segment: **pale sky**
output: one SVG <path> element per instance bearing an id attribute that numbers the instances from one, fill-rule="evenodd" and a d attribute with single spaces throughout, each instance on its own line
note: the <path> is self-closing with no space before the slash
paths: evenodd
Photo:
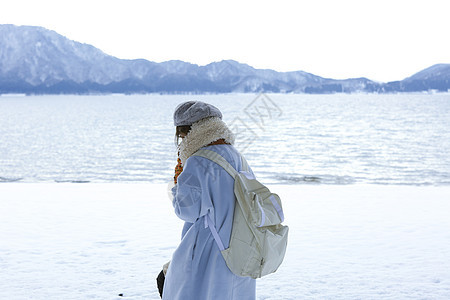
<path id="1" fill-rule="evenodd" d="M 268 68 L 278 71 L 291 71 L 300 70 L 324 77 L 339 79 L 355 77 L 364 77 L 383 82 L 403 79 L 436 63 L 450 63 L 450 0 L 379 0 L 375 1 L 353 0 L 266 1 L 234 0 L 215 1 L 211 0 L 160 1 L 140 0 L 0 0 L 0 24 L 33 25 L 51 29 L 73 40 L 93 45 L 108 54 L 125 59 L 143 58 L 152 61 L 159 62 L 176 59 L 201 65 L 225 59 L 233 59 L 260 69 Z"/>

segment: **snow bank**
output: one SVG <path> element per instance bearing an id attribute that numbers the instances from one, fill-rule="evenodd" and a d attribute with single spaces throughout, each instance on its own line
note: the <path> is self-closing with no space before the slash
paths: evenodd
<path id="1" fill-rule="evenodd" d="M 182 224 L 175 216 L 167 197 L 166 184 L 38 184 L 0 183 L 0 288 L 5 299 L 159 299 L 155 279 L 163 263 L 167 262 L 179 241 Z M 273 185 L 272 190 L 282 196 L 287 224 L 290 228 L 290 237 L 286 259 L 277 273 L 257 281 L 257 299 L 450 299 L 450 187 L 433 187 L 360 185 L 338 186 Z M 116 297 L 122 292 L 125 297 Z"/>

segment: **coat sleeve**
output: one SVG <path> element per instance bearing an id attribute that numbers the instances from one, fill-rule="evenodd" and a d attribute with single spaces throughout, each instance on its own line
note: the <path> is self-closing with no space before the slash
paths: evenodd
<path id="1" fill-rule="evenodd" d="M 190 157 L 187 161 L 182 173 L 178 176 L 178 182 L 172 189 L 173 199 L 172 203 L 176 214 L 180 219 L 193 224 L 197 219 L 206 214 L 212 209 L 212 205 L 210 201 L 204 201 L 210 197 L 205 197 L 207 193 L 201 190 L 206 186 L 204 175 L 205 173 L 202 164 L 195 163 L 197 158 Z"/>

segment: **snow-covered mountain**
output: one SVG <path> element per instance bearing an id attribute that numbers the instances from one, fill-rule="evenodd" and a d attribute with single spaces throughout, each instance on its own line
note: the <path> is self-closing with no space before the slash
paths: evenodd
<path id="1" fill-rule="evenodd" d="M 87 81 L 95 82 L 101 84 L 106 84 L 130 77 L 133 73 L 128 62 L 107 55 L 93 46 L 72 41 L 52 31 L 37 27 L 2 25 L 0 29 L 0 70 L 2 78 L 20 79 L 34 86 L 44 84 L 48 86 L 66 80 L 70 80 L 76 83 L 81 83 Z"/>
<path id="2" fill-rule="evenodd" d="M 382 87 L 383 91 L 389 92 L 393 91 L 398 92 L 406 92 L 429 91 L 431 90 L 436 91 L 450 91 L 450 64 L 436 64 L 417 73 L 401 81 L 391 82 L 387 83 Z"/>
<path id="3" fill-rule="evenodd" d="M 376 83 L 365 78 L 338 80 L 323 78 L 303 71 L 289 72 L 277 72 L 273 70 L 256 69 L 248 65 L 231 60 L 225 60 L 202 66 L 174 60 L 161 63 L 156 63 L 142 59 L 132 60 L 122 60 L 106 54 L 93 46 L 69 40 L 55 32 L 41 27 L 6 25 L 0 25 L 0 93 L 16 92 L 23 93 L 69 93 L 114 92 L 126 93 L 153 92 L 179 93 L 188 92 L 277 92 L 320 93 L 393 90 L 397 83 L 393 83 L 385 88 L 383 84 Z M 448 84 L 448 64 L 443 67 L 428 70 L 419 80 L 439 80 L 441 74 L 447 74 Z"/>

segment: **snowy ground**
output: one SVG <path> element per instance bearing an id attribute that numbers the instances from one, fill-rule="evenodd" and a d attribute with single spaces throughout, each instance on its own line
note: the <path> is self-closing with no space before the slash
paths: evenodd
<path id="1" fill-rule="evenodd" d="M 163 264 L 168 261 L 179 240 L 182 222 L 175 217 L 167 198 L 166 185 L 156 184 L 40 184 L 6 183 L 0 185 L 0 299 L 159 299 L 155 279 Z M 337 186 L 273 185 L 272 190 L 282 196 L 287 224 L 290 228 L 290 237 L 286 259 L 278 272 L 257 281 L 257 299 L 450 299 L 450 187 L 428 187 L 359 185 Z M 126 297 L 117 297 L 121 292 Z"/>

